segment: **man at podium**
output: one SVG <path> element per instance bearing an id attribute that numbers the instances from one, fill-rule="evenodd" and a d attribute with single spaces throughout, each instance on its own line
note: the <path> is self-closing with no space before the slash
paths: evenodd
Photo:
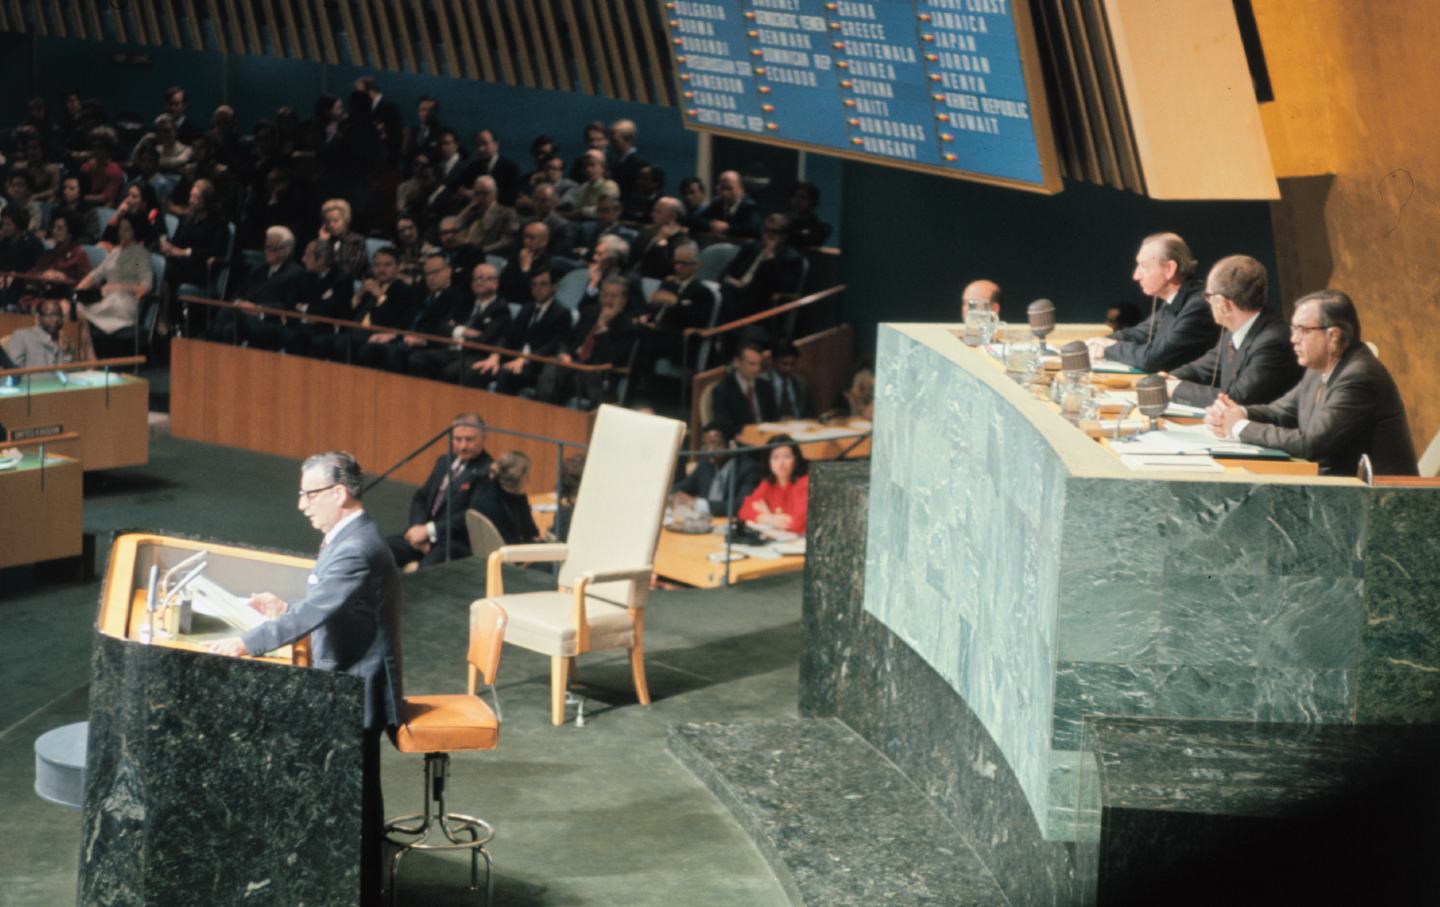
<path id="1" fill-rule="evenodd" d="M 361 881 L 362 903 L 378 903 L 382 877 L 381 851 L 384 820 L 380 781 L 379 746 L 381 731 L 396 725 L 402 696 L 400 624 L 401 594 L 399 572 L 378 527 L 365 512 L 359 497 L 363 474 L 353 457 L 346 452 L 327 452 L 304 460 L 297 507 L 323 535 L 315 567 L 307 581 L 307 592 L 299 602 L 289 603 L 268 592 L 251 595 L 250 605 L 270 618 L 241 637 L 212 642 L 210 651 L 227 655 L 263 654 L 311 635 L 314 668 L 340 671 L 363 678 L 366 687 L 364 708 Z"/>

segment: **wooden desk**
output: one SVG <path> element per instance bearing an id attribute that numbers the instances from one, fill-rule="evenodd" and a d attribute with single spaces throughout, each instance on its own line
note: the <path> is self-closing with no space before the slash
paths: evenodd
<path id="1" fill-rule="evenodd" d="M 862 459 L 870 456 L 869 423 L 863 420 L 847 419 L 824 424 L 814 418 L 780 423 L 763 423 L 744 426 L 737 439 L 743 445 L 760 446 L 770 443 L 776 434 L 789 434 L 797 440 L 805 457 L 813 462 L 841 459 Z M 806 441 L 807 434 L 814 432 L 828 433 L 835 430 L 843 430 L 849 433 L 844 436 Z"/>
<path id="2" fill-rule="evenodd" d="M 662 529 L 655 556 L 655 575 L 663 579 L 701 588 L 717 588 L 724 585 L 725 563 L 709 560 L 709 554 L 724 551 L 724 537 L 713 532 L 706 534 L 688 534 Z M 792 555 L 774 559 L 745 558 L 731 562 L 730 579 L 732 583 L 803 570 L 804 556 Z M 556 496 L 551 492 L 530 495 L 533 517 L 542 534 L 548 533 L 554 521 L 554 509 L 534 510 L 538 506 L 552 506 Z M 717 517 L 713 522 L 713 527 L 722 527 L 725 521 Z"/>
<path id="3" fill-rule="evenodd" d="M 148 461 L 149 437 L 148 414 L 148 381 L 114 371 L 71 374 L 63 384 L 54 374 L 22 375 L 16 388 L 0 389 L 0 420 L 14 437 L 24 439 L 29 433 L 79 432 L 79 440 L 55 445 L 55 452 L 81 460 L 85 472 L 144 464 Z"/>
<path id="4" fill-rule="evenodd" d="M 83 550 L 82 465 L 78 459 L 46 452 L 43 468 L 38 450 L 28 449 L 20 465 L 0 472 L 0 501 L 4 502 L 5 512 L 0 521 L 0 568 L 81 555 Z"/>
<path id="5" fill-rule="evenodd" d="M 713 532 L 708 534 L 689 534 L 662 530 L 655 562 L 656 572 L 660 577 L 700 588 L 716 588 L 724 585 L 726 566 L 723 561 L 711 561 L 708 555 L 725 551 L 724 536 Z M 732 584 L 765 577 L 801 571 L 804 566 L 804 555 L 788 555 L 774 559 L 746 558 L 730 562 L 730 580 Z M 715 526 L 723 526 L 725 521 L 717 518 Z"/>

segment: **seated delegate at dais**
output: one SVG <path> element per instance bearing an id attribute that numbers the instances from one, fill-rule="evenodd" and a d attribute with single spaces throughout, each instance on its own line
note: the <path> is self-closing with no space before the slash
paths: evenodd
<path id="1" fill-rule="evenodd" d="M 1327 288 L 1298 299 L 1291 321 L 1291 341 L 1300 365 L 1307 369 L 1299 384 L 1272 404 L 1241 406 L 1222 393 L 1207 413 L 1207 423 L 1218 436 L 1278 449 L 1319 464 L 1321 475 L 1354 476 L 1361 456 L 1368 454 L 1377 475 L 1417 475 L 1417 462 L 1403 401 L 1391 375 L 1362 341 L 1358 314 L 1351 299 L 1343 292 Z"/>
<path id="2" fill-rule="evenodd" d="M 1136 257 L 1136 267 L 1132 276 L 1144 293 L 1152 298 L 1152 314 L 1139 324 L 1087 342 L 1092 360 L 1107 359 L 1128 365 L 1145 372 L 1156 372 L 1177 368 L 1198 358 L 1215 345 L 1219 332 L 1204 296 L 1202 283 L 1193 277 L 1197 262 L 1184 240 L 1174 233 L 1157 233 L 1146 237 Z"/>
<path id="3" fill-rule="evenodd" d="M 784 443 L 768 452 L 766 474 L 754 491 L 746 498 L 739 511 L 740 519 L 804 535 L 807 521 L 808 493 L 808 464 L 798 444 L 788 435 L 775 435 L 769 443 Z"/>

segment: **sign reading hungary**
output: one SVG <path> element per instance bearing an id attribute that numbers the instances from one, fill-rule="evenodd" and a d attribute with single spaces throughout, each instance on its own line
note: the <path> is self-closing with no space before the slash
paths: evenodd
<path id="1" fill-rule="evenodd" d="M 717 0 L 676 0 L 664 3 L 686 126 L 740 137 L 1043 192 L 1059 192 L 1061 185 L 1026 0 Z"/>

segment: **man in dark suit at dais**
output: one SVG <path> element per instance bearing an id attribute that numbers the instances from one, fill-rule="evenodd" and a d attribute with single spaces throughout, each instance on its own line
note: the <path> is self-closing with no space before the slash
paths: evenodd
<path id="1" fill-rule="evenodd" d="M 1319 464 L 1321 475 L 1354 476 L 1361 456 L 1368 455 L 1377 475 L 1417 475 L 1417 461 L 1403 401 L 1392 377 L 1361 338 L 1360 321 L 1353 302 L 1345 293 L 1328 288 L 1298 299 L 1291 320 L 1291 342 L 1299 362 L 1307 370 L 1298 385 L 1270 405 L 1241 406 L 1222 394 L 1207 412 L 1207 423 L 1218 436 L 1275 448 Z"/>

